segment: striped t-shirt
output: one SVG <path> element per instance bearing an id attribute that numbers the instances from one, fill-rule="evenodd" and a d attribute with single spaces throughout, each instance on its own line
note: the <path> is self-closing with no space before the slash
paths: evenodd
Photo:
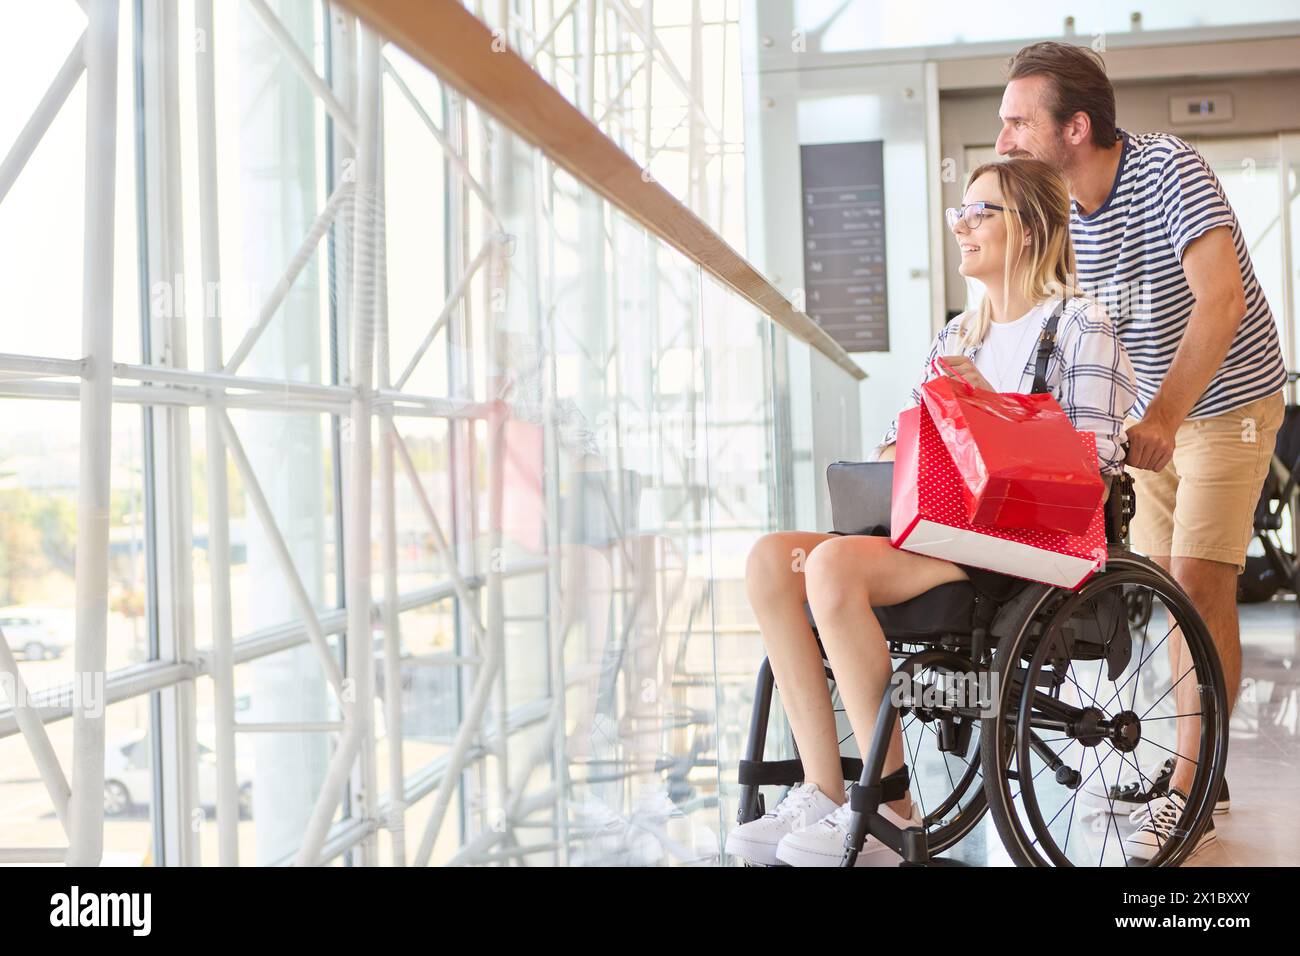
<path id="1" fill-rule="evenodd" d="M 1280 390 L 1286 382 L 1286 372 L 1274 319 L 1255 274 L 1240 226 L 1219 181 L 1199 152 L 1177 137 L 1160 133 L 1132 134 L 1121 130 L 1122 156 L 1111 194 L 1097 211 L 1082 216 L 1072 201 L 1071 233 L 1078 261 L 1080 287 L 1103 303 L 1131 359 L 1139 392 L 1132 414 L 1140 419 L 1168 372 L 1191 315 L 1194 298 L 1180 264 L 1187 245 L 1212 228 L 1226 225 L 1231 231 L 1245 291 L 1246 311 L 1222 364 L 1188 414 L 1188 418 L 1202 418 L 1226 412 Z"/>

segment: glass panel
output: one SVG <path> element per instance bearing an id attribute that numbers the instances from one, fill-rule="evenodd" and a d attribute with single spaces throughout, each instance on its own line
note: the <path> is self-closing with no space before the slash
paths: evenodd
<path id="1" fill-rule="evenodd" d="M 414 862 L 430 846 L 433 863 L 716 864 L 760 649 L 743 593 L 745 557 L 755 537 L 777 524 L 776 422 L 791 420 L 786 352 L 801 348 L 766 318 L 393 49 L 385 50 L 382 207 L 343 203 L 333 224 L 317 218 L 354 163 L 354 147 L 251 4 L 215 4 L 213 31 L 196 30 L 193 3 L 123 8 L 114 358 L 140 362 L 141 302 L 155 318 L 181 315 L 189 370 L 247 352 L 235 373 L 261 383 L 168 377 L 145 388 L 118 381 L 154 407 L 153 494 L 145 495 L 145 414 L 120 394 L 113 410 L 108 609 L 108 668 L 150 667 L 149 534 L 170 542 L 174 515 L 192 526 L 193 593 L 170 593 L 156 623 L 160 643 L 190 658 L 188 614 L 201 667 L 213 663 L 213 625 L 227 596 L 214 592 L 214 569 L 229 567 L 234 666 L 236 840 L 243 865 L 284 863 L 298 854 L 344 719 L 293 592 L 280 541 L 347 679 L 359 676 L 358 660 L 344 660 L 341 516 L 369 493 L 373 614 L 360 644 L 375 657 L 375 697 L 358 702 L 372 718 L 333 823 L 386 817 L 398 770 L 409 798 L 402 844 L 383 831 L 347 852 L 352 862 Z M 597 3 L 593 38 L 565 24 L 539 61 L 617 140 L 740 249 L 745 229 L 735 1 L 654 5 L 653 37 L 637 27 L 642 8 Z M 33 691 L 66 689 L 71 679 L 80 420 L 74 384 L 5 373 L 0 391 L 0 581 L 0 621 Z M 106 862 L 184 860 L 183 846 L 155 846 L 153 822 L 195 821 L 200 862 L 218 861 L 216 697 L 210 670 L 195 681 L 193 722 L 172 707 L 186 695 L 142 693 L 107 710 Z M 33 165 L 0 209 L 0 241 L 12 247 L 0 301 L 42 321 L 9 323 L 0 352 L 80 355 L 79 219 L 85 95 L 80 85 L 38 151 L 60 146 L 64 160 Z M 136 36 L 178 38 L 181 235 L 150 234 L 179 272 L 140 288 L 135 223 L 157 186 L 135 195 L 136 110 Z M 349 381 L 354 335 L 353 215 L 377 210 L 388 254 L 378 263 L 379 380 L 403 389 L 375 400 L 368 487 L 353 488 L 351 392 L 264 386 Z M 0 706 L 0 846 L 58 845 L 63 838 L 5 699 Z M 269 2 L 295 48 L 355 115 L 355 37 L 320 5 Z M 216 177 L 221 286 L 203 284 L 196 63 L 216 70 Z M 40 42 L 15 51 L 14 111 L 33 107 L 24 78 L 54 71 L 84 23 L 73 4 L 71 17 L 48 14 Z M 395 550 L 402 657 L 390 675 L 383 654 L 387 543 Z M 197 760 L 197 807 L 182 807 L 171 781 L 182 761 L 159 740 Z M 208 441 L 216 414 L 227 416 L 249 463 Z M 48 725 L 66 774 L 70 771 L 71 720 Z M 209 463 L 227 476 L 227 514 L 208 496 Z M 390 497 L 383 457 L 389 415 L 398 436 Z M 178 18 L 170 30 L 137 30 L 135 12 Z M 843 413 L 816 420 L 806 407 L 796 427 L 841 430 Z M 192 403 L 175 442 L 166 431 L 173 402 Z M 15 136 L 26 116 L 0 107 L 0 135 Z M 360 766 L 378 780 L 378 804 L 365 808 Z M 222 354 L 204 356 L 204 334 L 220 322 Z M 35 254 L 61 270 L 56 280 L 22 265 Z M 219 555 L 211 542 L 224 517 L 230 550 Z M 384 542 L 384 508 L 392 500 L 396 540 Z M 257 513 L 254 481 L 265 497 L 269 523 Z M 41 281 L 55 297 L 34 308 Z"/>
<path id="2" fill-rule="evenodd" d="M 76 403 L 0 398 L 0 418 L 13 424 L 0 435 L 0 555 L 0 626 L 19 660 L 20 672 L 34 691 L 72 682 L 76 608 L 75 590 L 79 412 Z M 113 415 L 109 559 L 108 665 L 111 672 L 148 659 L 148 626 L 146 614 L 146 546 L 141 415 L 139 407 L 117 405 Z"/>
<path id="3" fill-rule="evenodd" d="M 236 734 L 236 778 L 239 808 L 238 836 L 240 859 L 242 865 L 265 865 L 289 862 L 298 848 L 322 784 L 337 734 L 319 731 L 242 731 Z M 234 667 L 236 725 L 275 723 L 316 724 L 340 720 L 314 647 L 305 643 Z M 218 833 L 213 814 L 217 799 L 215 705 L 212 680 L 204 679 L 196 683 L 197 748 L 199 799 L 205 814 L 199 826 L 200 851 L 205 865 L 216 863 Z"/>
<path id="4" fill-rule="evenodd" d="M 105 721 L 104 866 L 152 866 L 156 861 L 153 831 L 155 777 L 152 740 L 149 730 L 151 694 L 103 708 Z M 15 734 L 0 738 L 0 845 L 10 848 L 54 848 L 67 846 L 67 838 L 24 736 Z M 73 721 L 62 719 L 45 725 L 52 748 L 66 775 L 71 764 Z M 97 708 L 103 707 L 102 686 L 91 691 Z M 0 687 L 0 698 L 8 705 L 7 684 Z"/>

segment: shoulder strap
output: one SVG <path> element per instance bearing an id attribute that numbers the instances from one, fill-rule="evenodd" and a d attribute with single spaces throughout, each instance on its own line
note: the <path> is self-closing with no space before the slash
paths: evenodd
<path id="1" fill-rule="evenodd" d="M 1046 381 L 1046 373 L 1052 349 L 1055 341 L 1057 328 L 1067 299 L 1063 298 L 1045 324 L 1039 338 L 1039 347 L 1036 359 L 1033 384 L 1031 393 L 1045 393 L 1050 390 Z"/>

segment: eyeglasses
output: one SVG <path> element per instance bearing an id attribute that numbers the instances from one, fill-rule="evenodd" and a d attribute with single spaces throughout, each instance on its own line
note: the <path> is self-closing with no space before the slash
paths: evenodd
<path id="1" fill-rule="evenodd" d="M 994 203 L 980 201 L 968 204 L 960 208 L 949 208 L 945 210 L 945 218 L 949 228 L 953 230 L 959 220 L 963 221 L 969 230 L 976 230 L 990 213 L 989 210 L 1017 212 L 1006 207 Z"/>

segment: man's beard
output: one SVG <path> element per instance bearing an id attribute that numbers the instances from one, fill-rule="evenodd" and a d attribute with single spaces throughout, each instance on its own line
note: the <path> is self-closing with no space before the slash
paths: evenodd
<path id="1" fill-rule="evenodd" d="M 1014 150 L 1007 155 L 1012 158 L 1034 158 L 1046 163 L 1063 175 L 1067 173 L 1072 165 L 1070 154 L 1066 148 L 1062 136 L 1058 134 L 1056 138 L 1043 151 L 1036 155 L 1023 150 Z"/>

